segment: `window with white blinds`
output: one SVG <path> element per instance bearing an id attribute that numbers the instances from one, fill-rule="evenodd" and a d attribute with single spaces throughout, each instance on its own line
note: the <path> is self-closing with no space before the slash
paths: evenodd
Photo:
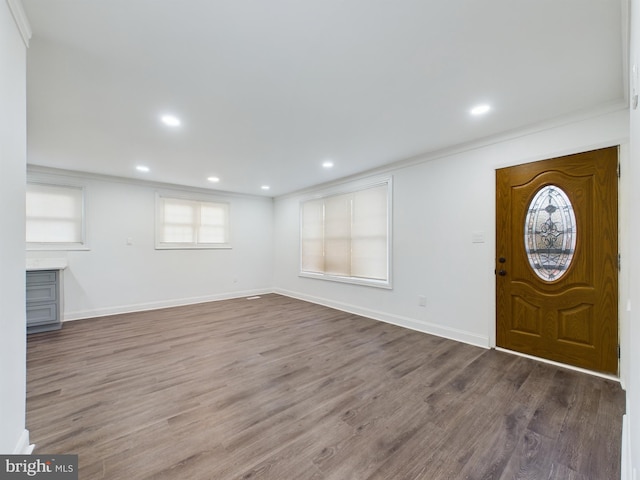
<path id="1" fill-rule="evenodd" d="M 301 202 L 301 275 L 318 278 L 385 287 L 390 288 L 391 190 L 391 178 L 353 190 Z"/>
<path id="2" fill-rule="evenodd" d="M 225 248 L 230 248 L 229 231 L 229 203 L 214 202 L 180 198 L 175 198 L 158 195 L 156 199 L 156 249 Z"/>
<path id="3" fill-rule="evenodd" d="M 70 249 L 85 248 L 84 207 L 84 189 L 81 187 L 34 183 L 28 183 L 26 189 L 26 240 L 28 249 Z"/>

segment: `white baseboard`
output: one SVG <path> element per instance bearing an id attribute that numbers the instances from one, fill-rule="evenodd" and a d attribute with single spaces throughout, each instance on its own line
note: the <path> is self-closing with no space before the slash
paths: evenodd
<path id="1" fill-rule="evenodd" d="M 65 312 L 63 320 L 64 322 L 90 318 L 152 310 L 211 302 L 273 293 L 273 289 L 258 289 L 195 297 L 159 301 L 95 309 L 71 312 Z"/>
<path id="2" fill-rule="evenodd" d="M 378 311 L 350 304 L 335 301 L 289 290 L 275 288 L 274 293 L 322 305 L 346 312 L 381 321 L 413 330 L 446 338 L 485 348 L 489 348 L 489 338 L 484 336 L 473 333 L 411 318 Z"/>
<path id="3" fill-rule="evenodd" d="M 25 429 L 22 433 L 14 450 L 13 454 L 18 455 L 27 455 L 32 453 L 35 445 L 29 443 L 29 431 Z"/>
<path id="4" fill-rule="evenodd" d="M 64 313 L 64 322 L 113 315 L 145 311 L 217 301 L 274 293 L 322 305 L 376 320 L 381 321 L 425 333 L 434 335 L 489 349 L 489 338 L 469 332 L 415 319 L 374 310 L 346 303 L 340 302 L 284 289 L 273 289 L 267 288 L 196 297 L 160 301 L 95 309 Z"/>
<path id="5" fill-rule="evenodd" d="M 637 480 L 637 473 L 633 466 L 633 460 L 631 450 L 631 438 L 629 414 L 623 415 L 622 432 L 621 459 L 621 480 Z"/>

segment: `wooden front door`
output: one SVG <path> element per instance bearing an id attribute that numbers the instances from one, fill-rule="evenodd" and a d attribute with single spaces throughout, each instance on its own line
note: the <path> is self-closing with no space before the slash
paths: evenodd
<path id="1" fill-rule="evenodd" d="M 612 147 L 604 149 L 500 169 L 496 172 L 496 249 L 497 345 L 504 348 L 592 370 L 618 374 L 618 237 L 617 222 L 618 148 Z"/>

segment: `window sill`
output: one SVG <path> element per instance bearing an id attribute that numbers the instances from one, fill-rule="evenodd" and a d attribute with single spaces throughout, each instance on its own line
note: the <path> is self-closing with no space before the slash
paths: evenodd
<path id="1" fill-rule="evenodd" d="M 228 250 L 232 249 L 232 246 L 228 244 L 222 244 L 218 245 L 156 245 L 155 248 L 157 250 Z"/>
<path id="2" fill-rule="evenodd" d="M 36 244 L 32 245 L 26 245 L 26 251 L 91 251 L 90 247 L 86 245 L 80 245 L 64 244 L 60 245 L 50 244 Z"/>
<path id="3" fill-rule="evenodd" d="M 379 288 L 392 290 L 393 287 L 391 281 L 371 279 L 324 274 L 308 272 L 300 272 L 298 277 L 330 281 L 335 282 Z"/>

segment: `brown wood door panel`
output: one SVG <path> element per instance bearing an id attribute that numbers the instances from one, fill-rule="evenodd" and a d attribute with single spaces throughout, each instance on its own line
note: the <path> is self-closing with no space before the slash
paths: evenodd
<path id="1" fill-rule="evenodd" d="M 618 318 L 617 303 L 618 294 L 617 237 L 617 146 L 584 153 L 501 169 L 496 171 L 496 272 L 497 316 L 496 334 L 498 346 L 573 365 L 604 372 L 617 373 Z M 575 219 L 575 228 L 559 233 L 576 236 L 572 259 L 567 268 L 561 267 L 557 277 L 543 279 L 535 273 L 525 248 L 525 222 L 534 196 L 545 186 L 556 186 L 568 196 Z M 547 259 L 559 252 L 569 252 L 568 247 L 548 249 Z"/>

